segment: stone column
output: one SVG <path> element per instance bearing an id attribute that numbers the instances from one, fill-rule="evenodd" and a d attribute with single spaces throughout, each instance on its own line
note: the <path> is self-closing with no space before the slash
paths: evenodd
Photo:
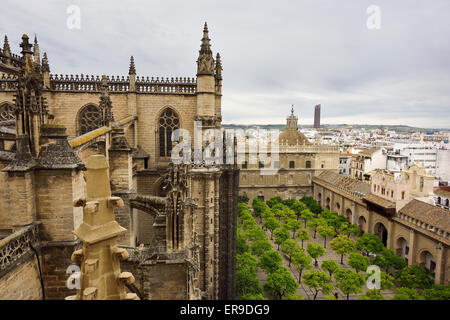
<path id="1" fill-rule="evenodd" d="M 408 261 L 408 265 L 410 266 L 415 264 L 416 250 L 416 234 L 415 230 L 411 229 L 410 228 L 409 246 Z"/>
<path id="2" fill-rule="evenodd" d="M 435 272 L 435 284 L 444 284 L 445 276 L 445 251 L 445 247 L 440 241 L 437 247 L 437 249 L 436 269 Z"/>

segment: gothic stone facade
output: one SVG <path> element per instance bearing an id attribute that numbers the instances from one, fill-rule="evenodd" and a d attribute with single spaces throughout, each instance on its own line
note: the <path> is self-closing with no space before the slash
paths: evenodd
<path id="1" fill-rule="evenodd" d="M 13 54 L 6 37 L 0 56 L 0 162 L 0 238 L 17 239 L 17 232 L 31 226 L 38 232 L 38 248 L 46 299 L 60 299 L 75 293 L 66 288 L 66 269 L 71 264 L 70 255 L 82 245 L 72 232 L 82 223 L 82 208 L 72 206 L 72 201 L 85 195 L 84 162 L 92 154 L 104 154 L 108 160 L 112 194 L 122 198 L 125 205 L 115 209 L 115 219 L 127 230 L 119 239 L 121 245 L 128 247 L 131 253 L 129 261 L 122 264 L 124 268 L 135 269 L 136 285 L 148 299 L 229 299 L 234 297 L 234 265 L 237 192 L 239 181 L 238 167 L 231 165 L 203 165 L 171 166 L 170 154 L 172 149 L 171 134 L 177 128 L 187 129 L 194 138 L 194 120 L 202 121 L 204 129 L 221 129 L 222 66 L 219 53 L 213 59 L 207 27 L 205 23 L 197 65 L 197 78 L 160 78 L 137 76 L 133 56 L 126 76 L 59 75 L 50 73 L 50 65 L 46 52 L 41 59 L 37 38 L 31 45 L 27 36 L 23 35 L 21 55 Z M 0 245 L 1 270 L 18 271 L 10 266 L 19 261 L 9 241 Z M 11 279 L 10 273 L 2 272 L 0 276 L 0 286 L 4 285 L 3 279 Z M 35 292 L 24 298 L 41 298 L 42 294 Z M 174 174 L 182 169 L 182 179 L 174 179 Z M 134 261 L 135 247 L 140 245 L 138 259 Z M 32 261 L 28 273 L 35 269 Z M 17 285 L 8 280 L 11 289 Z"/>

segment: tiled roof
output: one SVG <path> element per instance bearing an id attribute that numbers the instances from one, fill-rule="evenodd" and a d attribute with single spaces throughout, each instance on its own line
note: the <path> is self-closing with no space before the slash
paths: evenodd
<path id="1" fill-rule="evenodd" d="M 404 206 L 399 212 L 404 214 L 408 216 L 419 220 L 426 223 L 430 226 L 436 227 L 447 232 L 450 232 L 450 211 L 427 203 L 414 199 Z"/>
<path id="2" fill-rule="evenodd" d="M 370 156 L 372 156 L 373 153 L 381 149 L 377 148 L 368 148 L 370 149 L 366 149 L 360 152 L 359 155 Z"/>
<path id="3" fill-rule="evenodd" d="M 449 191 L 442 189 L 438 189 L 434 191 L 435 196 L 436 195 L 445 197 L 450 198 L 450 191 Z"/>
<path id="4" fill-rule="evenodd" d="M 364 197 L 364 200 L 371 202 L 380 206 L 387 209 L 391 208 L 395 208 L 396 206 L 394 202 L 390 201 L 378 196 L 373 194 L 369 194 L 368 196 Z"/>
<path id="5" fill-rule="evenodd" d="M 362 195 L 366 195 L 370 194 L 371 189 L 370 184 L 339 174 L 335 173 L 336 172 L 326 170 L 321 173 L 316 177 L 336 187 L 343 189 L 348 192 L 352 193 L 357 192 L 361 193 Z"/>

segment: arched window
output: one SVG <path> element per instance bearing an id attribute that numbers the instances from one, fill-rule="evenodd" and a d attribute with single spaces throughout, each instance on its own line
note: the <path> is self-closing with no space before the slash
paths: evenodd
<path id="1" fill-rule="evenodd" d="M 307 160 L 309 161 L 306 161 L 306 163 L 305 167 L 307 168 L 311 168 L 311 161 Z"/>
<path id="2" fill-rule="evenodd" d="M 437 200 L 437 204 L 441 204 L 441 197 L 438 197 Z"/>
<path id="3" fill-rule="evenodd" d="M 96 129 L 102 126 L 102 115 L 100 109 L 94 105 L 86 105 L 79 113 L 79 117 L 78 121 L 79 125 L 79 134 L 81 135 Z"/>
<path id="4" fill-rule="evenodd" d="M 449 204 L 449 199 L 446 199 L 446 204 L 445 204 L 448 208 Z"/>
<path id="5" fill-rule="evenodd" d="M 7 102 L 0 105 L 0 121 L 4 121 L 11 120 L 15 119 L 14 106 L 11 104 Z"/>
<path id="6" fill-rule="evenodd" d="M 171 108 L 166 108 L 162 113 L 159 119 L 159 139 L 160 157 L 168 157 L 171 155 L 172 145 L 171 135 L 174 130 L 179 128 L 179 118 Z"/>

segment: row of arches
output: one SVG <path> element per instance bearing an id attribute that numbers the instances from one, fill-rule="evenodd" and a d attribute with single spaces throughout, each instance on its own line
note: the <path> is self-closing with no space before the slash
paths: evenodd
<path id="1" fill-rule="evenodd" d="M 436 264 L 437 253 L 433 250 L 433 246 L 430 246 L 425 243 L 414 241 L 416 248 L 414 252 L 410 252 L 409 237 L 402 236 L 399 232 L 393 234 L 389 234 L 389 231 L 385 222 L 375 220 L 374 224 L 368 225 L 367 217 L 361 214 L 356 217 L 352 216 L 356 213 L 352 209 L 345 206 L 341 208 L 343 205 L 337 202 L 333 208 L 340 214 L 343 214 L 349 222 L 352 222 L 357 224 L 362 232 L 369 232 L 378 236 L 381 240 L 384 246 L 393 249 L 395 253 L 405 259 L 408 264 L 410 264 L 409 260 L 413 259 L 412 263 L 419 265 L 430 271 L 433 275 L 436 271 L 437 263 Z M 331 199 L 326 192 L 324 197 L 323 190 L 318 189 L 317 196 L 318 203 L 322 205 L 326 209 L 330 209 L 332 206 Z M 394 241 L 388 240 L 392 237 L 394 237 Z"/>

